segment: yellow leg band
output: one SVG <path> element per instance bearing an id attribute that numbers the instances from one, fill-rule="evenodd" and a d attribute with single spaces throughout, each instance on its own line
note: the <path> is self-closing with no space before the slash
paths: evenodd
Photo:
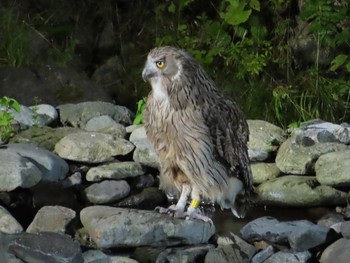
<path id="1" fill-rule="evenodd" d="M 196 199 L 193 199 L 191 203 L 190 207 L 195 209 L 199 206 L 200 200 Z"/>

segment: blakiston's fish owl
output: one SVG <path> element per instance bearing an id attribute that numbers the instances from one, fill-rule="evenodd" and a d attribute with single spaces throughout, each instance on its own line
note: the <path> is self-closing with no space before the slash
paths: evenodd
<path id="1" fill-rule="evenodd" d="M 222 208 L 229 209 L 238 217 L 243 217 L 252 191 L 252 178 L 247 149 L 248 133 L 248 126 L 243 114 L 235 101 L 223 95 L 203 69 L 188 52 L 169 46 L 152 49 L 147 57 L 147 61 L 142 73 L 143 80 L 151 82 L 152 90 L 149 95 L 144 113 L 144 120 L 147 136 L 154 148 L 160 163 L 160 187 L 165 191 L 177 189 L 181 192 L 178 203 L 167 208 L 158 208 L 163 213 L 171 213 L 178 217 L 197 218 L 205 220 L 209 218 L 200 214 L 198 205 L 201 198 L 217 202 Z M 187 200 L 190 195 L 192 200 L 189 207 L 185 211 Z"/>

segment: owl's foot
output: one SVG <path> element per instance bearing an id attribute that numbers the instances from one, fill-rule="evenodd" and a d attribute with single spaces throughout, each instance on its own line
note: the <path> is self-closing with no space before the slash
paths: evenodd
<path id="1" fill-rule="evenodd" d="M 175 205 L 171 205 L 171 206 L 167 208 L 161 207 L 156 207 L 155 210 L 162 214 L 166 214 L 171 215 L 174 217 L 179 218 L 185 218 L 185 215 L 184 208 L 179 207 Z"/>
<path id="2" fill-rule="evenodd" d="M 185 213 L 186 216 L 185 217 L 186 220 L 202 220 L 202 221 L 210 223 L 211 225 L 215 225 L 214 224 L 211 218 L 202 214 L 199 209 L 195 209 L 191 207 L 189 207 Z"/>

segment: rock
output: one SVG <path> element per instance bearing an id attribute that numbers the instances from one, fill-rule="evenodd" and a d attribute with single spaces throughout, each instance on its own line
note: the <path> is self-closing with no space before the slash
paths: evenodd
<path id="1" fill-rule="evenodd" d="M 153 209 L 157 206 L 159 206 L 165 203 L 167 199 L 165 195 L 162 191 L 157 188 L 153 187 L 149 188 L 146 188 L 141 192 L 137 194 L 132 195 L 124 199 L 118 203 L 118 206 L 125 207 L 135 208 L 146 209 Z"/>
<path id="2" fill-rule="evenodd" d="M 41 172 L 38 167 L 31 162 L 31 161 L 15 152 L 6 150 L 1 147 L 0 150 L 0 161 L 1 165 L 0 174 L 0 191 L 12 191 L 18 187 L 27 188 L 31 187 L 38 183 L 41 179 Z"/>
<path id="3" fill-rule="evenodd" d="M 226 263 L 234 262 L 249 263 L 255 253 L 255 248 L 251 245 L 246 242 L 236 235 L 231 232 L 229 237 L 219 237 L 217 241 L 218 245 L 217 248 L 213 248 L 209 250 L 209 251 L 205 257 L 205 263 L 217 262 L 218 263 Z"/>
<path id="4" fill-rule="evenodd" d="M 317 222 L 318 225 L 324 226 L 330 228 L 335 224 L 339 223 L 344 222 L 344 219 L 342 215 L 334 213 L 328 213 L 320 218 Z"/>
<path id="5" fill-rule="evenodd" d="M 311 176 L 298 176 L 290 175 L 288 176 L 284 176 L 271 180 L 265 182 L 259 185 L 256 189 L 256 193 L 258 194 L 261 204 L 269 205 L 288 206 L 304 207 L 328 205 L 340 205 L 346 203 L 347 195 L 346 193 L 325 185 L 319 185 L 315 177 Z"/>
<path id="6" fill-rule="evenodd" d="M 80 172 L 75 172 L 75 173 L 71 175 L 71 176 L 67 178 L 63 181 L 61 183 L 62 187 L 65 188 L 71 187 L 73 186 L 77 186 L 81 184 L 82 182 L 82 176 Z"/>
<path id="7" fill-rule="evenodd" d="M 282 263 L 280 262 L 287 263 L 307 263 L 312 256 L 312 254 L 308 251 L 298 252 L 296 253 L 294 252 L 280 251 L 274 254 L 266 260 L 265 259 L 264 263 Z"/>
<path id="8" fill-rule="evenodd" d="M 320 263 L 325 263 L 344 262 L 348 262 L 350 257 L 350 240 L 346 238 L 341 238 L 326 248 L 323 252 L 320 259 Z"/>
<path id="9" fill-rule="evenodd" d="M 131 179 L 132 185 L 137 189 L 141 189 L 154 186 L 155 182 L 155 180 L 152 174 L 144 174 L 146 175 L 142 175 L 132 178 Z"/>
<path id="10" fill-rule="evenodd" d="M 134 161 L 142 164 L 143 165 L 159 169 L 159 162 L 156 154 L 151 145 L 145 145 L 143 146 L 137 146 L 133 154 L 133 159 Z"/>
<path id="11" fill-rule="evenodd" d="M 107 180 L 102 182 L 93 184 L 86 188 L 85 191 L 87 197 L 89 201 L 95 204 L 101 204 L 113 202 L 121 199 L 127 196 L 130 192 L 130 188 L 129 184 L 125 181 L 123 180 L 115 181 L 109 180 Z"/>
<path id="12" fill-rule="evenodd" d="M 3 252 L 0 251 L 0 262 L 5 263 L 23 263 L 23 261 L 19 259 L 18 259 L 13 255 L 9 253 Z"/>
<path id="13" fill-rule="evenodd" d="M 316 162 L 315 166 L 316 176 L 317 180 L 322 184 L 334 186 L 338 187 L 341 186 L 350 186 L 350 179 L 349 175 L 350 165 L 350 150 L 345 151 L 340 151 L 328 153 L 321 156 L 319 158 Z"/>
<path id="14" fill-rule="evenodd" d="M 348 239 L 350 239 L 350 221 L 345 221 L 347 222 L 342 222 L 340 227 L 340 231 L 343 237 L 344 237 Z"/>
<path id="15" fill-rule="evenodd" d="M 259 184 L 265 181 L 273 179 L 278 177 L 280 173 L 280 171 L 276 165 L 275 163 L 252 163 L 251 166 L 253 177 L 253 183 L 255 184 Z"/>
<path id="16" fill-rule="evenodd" d="M 131 133 L 129 138 L 130 142 L 131 142 L 136 146 L 142 145 L 149 144 L 149 142 L 147 138 L 145 127 L 143 125 L 141 126 L 136 126 Z"/>
<path id="17" fill-rule="evenodd" d="M 260 263 L 265 262 L 265 260 L 272 256 L 274 253 L 275 252 L 273 246 L 271 246 L 271 245 L 266 248 L 260 251 L 252 257 L 251 263 Z"/>
<path id="18" fill-rule="evenodd" d="M 116 161 L 105 164 L 89 169 L 89 170 L 86 175 L 86 180 L 94 182 L 99 181 L 102 179 L 122 179 L 132 177 L 136 177 L 141 175 L 144 174 L 144 170 L 141 164 L 136 162 L 121 162 Z"/>
<path id="19" fill-rule="evenodd" d="M 60 156 L 65 159 L 76 161 L 91 163 L 99 163 L 108 161 L 112 160 L 114 156 L 121 155 L 126 155 L 131 152 L 134 148 L 133 144 L 126 140 L 121 138 L 117 138 L 111 135 L 93 132 L 82 132 L 71 134 L 66 136 L 57 143 L 55 147 L 55 152 Z"/>
<path id="20" fill-rule="evenodd" d="M 113 135 L 113 136 L 121 138 L 125 138 L 126 136 L 126 131 L 125 126 L 122 125 L 118 123 L 114 123 L 113 125 L 109 126 L 106 127 L 99 130 L 98 131 L 102 133 Z"/>
<path id="21" fill-rule="evenodd" d="M 107 255 L 101 251 L 99 250 L 89 250 L 83 253 L 84 263 L 137 263 L 137 261 L 133 259 L 127 257 L 117 256 L 111 256 Z"/>
<path id="22" fill-rule="evenodd" d="M 49 232 L 64 233 L 65 229 L 71 220 L 75 218 L 76 214 L 74 210 L 65 207 L 59 206 L 45 206 L 40 209 L 37 213 L 31 224 L 30 224 L 25 232 L 30 233 Z"/>
<path id="23" fill-rule="evenodd" d="M 15 135 L 9 142 L 10 144 L 17 143 L 24 143 L 36 145 L 38 147 L 43 148 L 50 151 L 53 151 L 55 146 L 57 142 L 67 135 L 73 133 L 81 132 L 81 130 L 77 128 L 67 127 L 61 127 L 53 128 L 45 126 L 43 127 L 34 127 L 27 129 L 29 130 L 22 131 Z"/>
<path id="24" fill-rule="evenodd" d="M 169 248 L 164 251 L 160 253 L 156 261 L 156 263 L 160 263 L 177 262 L 186 263 L 201 262 L 204 258 L 209 249 L 213 249 L 214 247 L 213 245 L 209 244 L 206 245 L 190 247 L 181 247 Z"/>
<path id="25" fill-rule="evenodd" d="M 198 220 L 184 220 L 165 215 L 160 214 L 154 211 L 125 209 L 112 207 L 100 206 L 91 206 L 83 209 L 80 214 L 81 222 L 88 231 L 93 240 L 99 248 L 107 248 L 125 246 L 131 247 L 146 246 L 173 246 L 181 244 L 193 245 L 207 242 L 210 237 L 215 233 L 215 225 Z"/>
<path id="26" fill-rule="evenodd" d="M 60 262 L 75 263 L 83 263 L 83 259 L 81 250 L 79 244 L 66 235 L 55 233 L 43 232 L 45 233 L 34 234 L 24 233 L 15 238 L 14 242 L 11 243 L 9 247 L 9 252 L 13 253 L 17 257 L 24 261 L 30 263 L 39 262 L 62 263 Z"/>
<path id="27" fill-rule="evenodd" d="M 263 151 L 269 152 L 273 152 L 277 150 L 280 144 L 282 144 L 285 140 L 285 136 L 284 132 L 281 128 L 274 125 L 268 122 L 261 120 L 248 120 L 249 130 L 250 134 L 249 135 L 249 140 L 248 144 L 249 148 L 257 148 Z"/>
<path id="28" fill-rule="evenodd" d="M 0 232 L 8 234 L 14 234 L 22 232 L 23 230 L 22 226 L 19 223 L 5 208 L 0 205 Z"/>
<path id="29" fill-rule="evenodd" d="M 138 261 L 138 262 L 143 263 L 150 262 L 148 263 L 155 262 L 156 262 L 158 257 L 166 248 L 167 247 L 156 247 L 143 246 L 139 247 L 136 247 L 133 253 L 132 253 L 131 257 Z"/>
<path id="30" fill-rule="evenodd" d="M 115 121 L 118 123 L 127 124 L 131 124 L 134 118 L 134 114 L 130 110 L 125 107 L 116 105 L 110 103 L 98 101 L 94 102 L 84 102 L 76 104 L 66 104 L 58 106 L 62 123 L 67 125 L 67 124 L 84 129 L 85 129 L 87 122 L 94 117 L 99 116 L 103 116 L 107 115 L 111 117 Z"/>
<path id="31" fill-rule="evenodd" d="M 265 161 L 269 159 L 269 153 L 260 149 L 251 147 L 248 150 L 248 152 L 249 158 L 251 162 L 261 162 Z"/>
<path id="32" fill-rule="evenodd" d="M 307 147 L 294 143 L 293 142 L 292 138 L 290 138 L 284 142 L 279 149 L 276 158 L 276 164 L 281 171 L 287 174 L 305 174 L 314 173 L 314 166 L 317 159 L 322 155 L 330 152 L 343 151 L 347 150 L 348 148 L 346 145 L 337 143 L 318 143 L 311 146 Z"/>
<path id="33" fill-rule="evenodd" d="M 41 172 L 42 180 L 47 181 L 59 181 L 64 179 L 67 174 L 69 170 L 68 164 L 61 158 L 55 154 L 49 151 L 30 144 L 10 144 L 5 146 L 8 151 L 13 151 L 21 156 L 26 158 L 32 162 L 38 167 Z"/>
<path id="34" fill-rule="evenodd" d="M 56 108 L 51 105 L 47 104 L 39 104 L 34 106 L 28 107 L 36 113 L 40 115 L 43 115 L 47 117 L 48 121 L 47 125 L 57 121 L 58 119 L 58 113 L 56 109 Z"/>
<path id="35" fill-rule="evenodd" d="M 126 134 L 126 130 L 124 126 L 118 123 L 108 115 L 104 115 L 102 116 L 97 116 L 90 119 L 86 124 L 85 130 L 88 131 L 99 131 L 103 133 L 106 133 L 114 135 L 118 137 L 124 138 Z"/>

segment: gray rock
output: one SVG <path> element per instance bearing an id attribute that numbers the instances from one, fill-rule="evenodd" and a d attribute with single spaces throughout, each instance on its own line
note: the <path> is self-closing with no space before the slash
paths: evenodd
<path id="1" fill-rule="evenodd" d="M 268 152 L 257 148 L 251 147 L 248 150 L 248 152 L 249 158 L 251 162 L 262 162 L 267 160 L 270 156 Z"/>
<path id="2" fill-rule="evenodd" d="M 0 206 L 0 232 L 8 234 L 15 234 L 19 233 L 23 231 L 23 229 L 19 222 L 7 211 L 4 207 Z"/>
<path id="3" fill-rule="evenodd" d="M 346 145 L 337 143 L 318 143 L 311 146 L 307 147 L 294 143 L 293 142 L 292 138 L 290 138 L 282 144 L 278 151 L 276 158 L 276 163 L 279 169 L 283 172 L 289 174 L 307 174 L 315 172 L 314 167 L 316 160 L 322 155 L 330 152 L 343 151 L 347 150 L 348 148 Z"/>
<path id="4" fill-rule="evenodd" d="M 136 177 L 132 179 L 132 183 L 136 189 L 141 189 L 154 186 L 155 182 L 155 179 L 153 175 L 151 174 L 144 174 L 146 175 L 141 175 Z"/>
<path id="5" fill-rule="evenodd" d="M 101 251 L 99 250 L 89 250 L 83 253 L 84 263 L 137 263 L 137 261 L 133 259 L 127 257 L 117 256 L 111 256 L 107 255 Z"/>
<path id="6" fill-rule="evenodd" d="M 34 145 L 28 144 L 10 144 L 6 146 L 7 150 L 15 152 L 21 156 L 26 158 L 32 162 L 38 167 L 42 174 L 42 180 L 47 181 L 59 181 L 64 179 L 69 171 L 69 167 L 65 160 L 64 160 L 55 154 L 45 149 L 40 148 Z"/>
<path id="7" fill-rule="evenodd" d="M 81 250 L 79 244 L 71 239 L 69 236 L 55 233 L 43 232 L 45 233 L 34 234 L 24 233 L 17 236 L 13 243 L 9 246 L 9 252 L 13 253 L 17 257 L 26 262 L 30 263 L 39 262 L 62 263 L 83 263 L 83 259 Z"/>
<path id="8" fill-rule="evenodd" d="M 265 261 L 263 262 L 266 263 L 282 263 L 280 262 L 287 263 L 307 263 L 308 261 L 312 256 L 312 255 L 309 251 L 297 252 L 299 253 L 291 252 L 280 251 L 274 254 Z"/>
<path id="9" fill-rule="evenodd" d="M 84 102 L 76 104 L 67 104 L 61 105 L 57 107 L 60 112 L 61 121 L 63 124 L 67 124 L 84 129 L 85 129 L 87 122 L 94 117 L 99 116 L 107 115 L 109 116 L 118 123 L 131 124 L 134 118 L 134 114 L 130 110 L 125 107 L 112 104 L 112 103 L 98 101 L 90 102 Z"/>
<path id="10" fill-rule="evenodd" d="M 138 125 L 133 124 L 126 127 L 126 132 L 131 134 L 133 131 L 141 127 L 143 127 L 143 125 L 141 124 L 136 124 Z"/>
<path id="11" fill-rule="evenodd" d="M 115 181 L 109 180 L 107 180 L 102 182 L 93 184 L 85 189 L 85 192 L 87 197 L 89 201 L 95 204 L 101 204 L 113 202 L 121 199 L 127 196 L 130 192 L 130 188 L 129 184 L 125 181 L 123 180 Z"/>
<path id="12" fill-rule="evenodd" d="M 272 152 L 276 151 L 280 144 L 282 144 L 285 140 L 284 132 L 281 128 L 274 125 L 268 122 L 261 120 L 248 120 L 249 130 L 250 131 L 248 144 L 249 148 L 257 148 L 263 151 Z"/>
<path id="13" fill-rule="evenodd" d="M 81 222 L 88 231 L 93 240 L 99 248 L 106 248 L 122 246 L 136 247 L 141 246 L 160 246 L 190 245 L 204 243 L 215 233 L 215 225 L 198 220 L 186 220 L 175 218 L 152 211 L 126 209 L 102 206 L 91 206 L 83 209 L 80 214 Z"/>
<path id="14" fill-rule="evenodd" d="M 89 170 L 86 175 L 86 180 L 94 182 L 99 181 L 102 179 L 122 179 L 132 177 L 136 177 L 141 175 L 144 174 L 144 170 L 141 164 L 136 162 L 121 162 L 116 161 L 105 164 L 89 169 Z"/>
<path id="15" fill-rule="evenodd" d="M 320 263 L 325 263 L 344 262 L 349 262 L 350 254 L 350 239 L 345 238 L 341 238 L 332 244 L 327 247 L 323 252 L 320 259 Z"/>
<path id="16" fill-rule="evenodd" d="M 316 176 L 317 180 L 322 184 L 334 186 L 350 186 L 350 179 L 349 175 L 350 165 L 350 150 L 345 151 L 340 151 L 328 153 L 321 156 L 319 158 L 316 162 L 315 166 Z"/>
<path id="17" fill-rule="evenodd" d="M 112 124 L 114 125 L 108 126 L 99 130 L 99 132 L 112 135 L 116 137 L 123 138 L 125 138 L 127 133 L 126 132 L 125 126 L 122 126 L 124 125 L 117 123 Z"/>
<path id="18" fill-rule="evenodd" d="M 345 221 L 347 222 L 342 222 L 340 226 L 340 231 L 343 236 L 344 237 L 348 239 L 350 239 L 350 221 Z"/>
<path id="19" fill-rule="evenodd" d="M 102 116 L 97 116 L 90 119 L 86 124 L 85 130 L 90 131 L 96 131 L 113 135 L 117 137 L 124 138 L 126 135 L 126 130 L 124 126 L 118 123 L 108 115 L 104 115 Z"/>
<path id="20" fill-rule="evenodd" d="M 18 259 L 13 255 L 12 254 L 0 251 L 0 262 L 3 263 L 23 263 L 23 261 L 19 259 Z"/>
<path id="21" fill-rule="evenodd" d="M 161 263 L 176 262 L 187 263 L 200 262 L 200 260 L 204 258 L 209 249 L 213 249 L 214 247 L 213 245 L 209 244 L 206 245 L 190 247 L 181 247 L 169 248 L 164 251 L 160 253 L 156 261 L 156 263 Z"/>
<path id="22" fill-rule="evenodd" d="M 253 176 L 253 180 L 254 184 L 259 184 L 265 181 L 273 179 L 278 177 L 280 173 L 280 171 L 276 165 L 275 163 L 252 163 L 251 166 Z"/>
<path id="23" fill-rule="evenodd" d="M 251 260 L 256 251 L 254 247 L 246 242 L 236 235 L 231 232 L 229 237 L 219 237 L 217 242 L 218 244 L 217 248 L 213 248 L 209 250 L 205 257 L 205 263 L 209 263 L 213 262 L 220 263 L 225 263 L 236 262 L 247 263 L 251 262 Z"/>
<path id="24" fill-rule="evenodd" d="M 318 225 L 324 226 L 330 228 L 335 224 L 344 222 L 345 221 L 342 215 L 335 213 L 328 213 L 320 218 L 317 222 Z"/>
<path id="25" fill-rule="evenodd" d="M 133 159 L 134 161 L 142 164 L 143 165 L 159 169 L 160 164 L 156 154 L 154 150 L 150 144 L 145 144 L 142 146 L 137 146 L 133 154 Z"/>
<path id="26" fill-rule="evenodd" d="M 39 104 L 34 106 L 28 107 L 32 110 L 37 114 L 46 116 L 48 119 L 48 124 L 50 124 L 58 120 L 58 113 L 56 109 L 56 108 L 51 105 L 47 104 Z"/>
<path id="27" fill-rule="evenodd" d="M 137 194 L 132 195 L 124 199 L 118 203 L 118 206 L 134 208 L 149 209 L 153 209 L 157 206 L 159 206 L 165 203 L 166 201 L 166 197 L 164 193 L 160 190 L 158 188 L 152 187 L 150 188 L 146 188 L 141 192 Z"/>
<path id="28" fill-rule="evenodd" d="M 33 186 L 38 183 L 41 179 L 41 172 L 38 167 L 26 158 L 21 156 L 17 153 L 0 148 L 0 161 L 1 165 L 0 174 L 0 191 L 11 191 L 19 187 L 28 188 Z"/>
<path id="29" fill-rule="evenodd" d="M 291 175 L 287 176 L 284 176 L 271 180 L 265 182 L 259 185 L 256 189 L 256 191 L 262 204 L 271 205 L 305 207 L 327 205 L 342 205 L 346 203 L 347 195 L 346 193 L 325 185 L 319 185 L 315 177 L 311 176 L 298 176 Z"/>
<path id="30" fill-rule="evenodd" d="M 65 207 L 59 206 L 45 206 L 39 210 L 31 223 L 28 227 L 26 231 L 28 233 L 51 232 L 64 233 L 67 226 L 71 220 L 75 218 L 76 214 L 74 210 Z"/>
<path id="31" fill-rule="evenodd" d="M 80 185 L 82 181 L 82 176 L 80 172 L 76 172 L 70 176 L 63 181 L 62 180 L 61 184 L 63 188 L 66 188 L 74 186 Z"/>
<path id="32" fill-rule="evenodd" d="M 260 263 L 265 262 L 265 260 L 272 256 L 274 253 L 274 249 L 271 245 L 266 248 L 260 251 L 252 257 L 251 263 Z"/>
<path id="33" fill-rule="evenodd" d="M 134 145 L 128 141 L 124 139 L 115 137 L 111 135 L 107 134 L 92 132 L 83 132 L 71 134 L 66 136 L 57 143 L 55 147 L 55 152 L 60 156 L 65 159 L 76 161 L 91 163 L 99 163 L 109 161 L 113 159 L 113 156 L 121 155 L 125 155 L 129 153 L 134 149 Z"/>
<path id="34" fill-rule="evenodd" d="M 141 145 L 149 144 L 146 133 L 145 127 L 143 125 L 141 126 L 136 126 L 132 131 L 129 138 L 130 142 L 132 142 L 136 147 L 140 145 L 143 146 Z"/>

